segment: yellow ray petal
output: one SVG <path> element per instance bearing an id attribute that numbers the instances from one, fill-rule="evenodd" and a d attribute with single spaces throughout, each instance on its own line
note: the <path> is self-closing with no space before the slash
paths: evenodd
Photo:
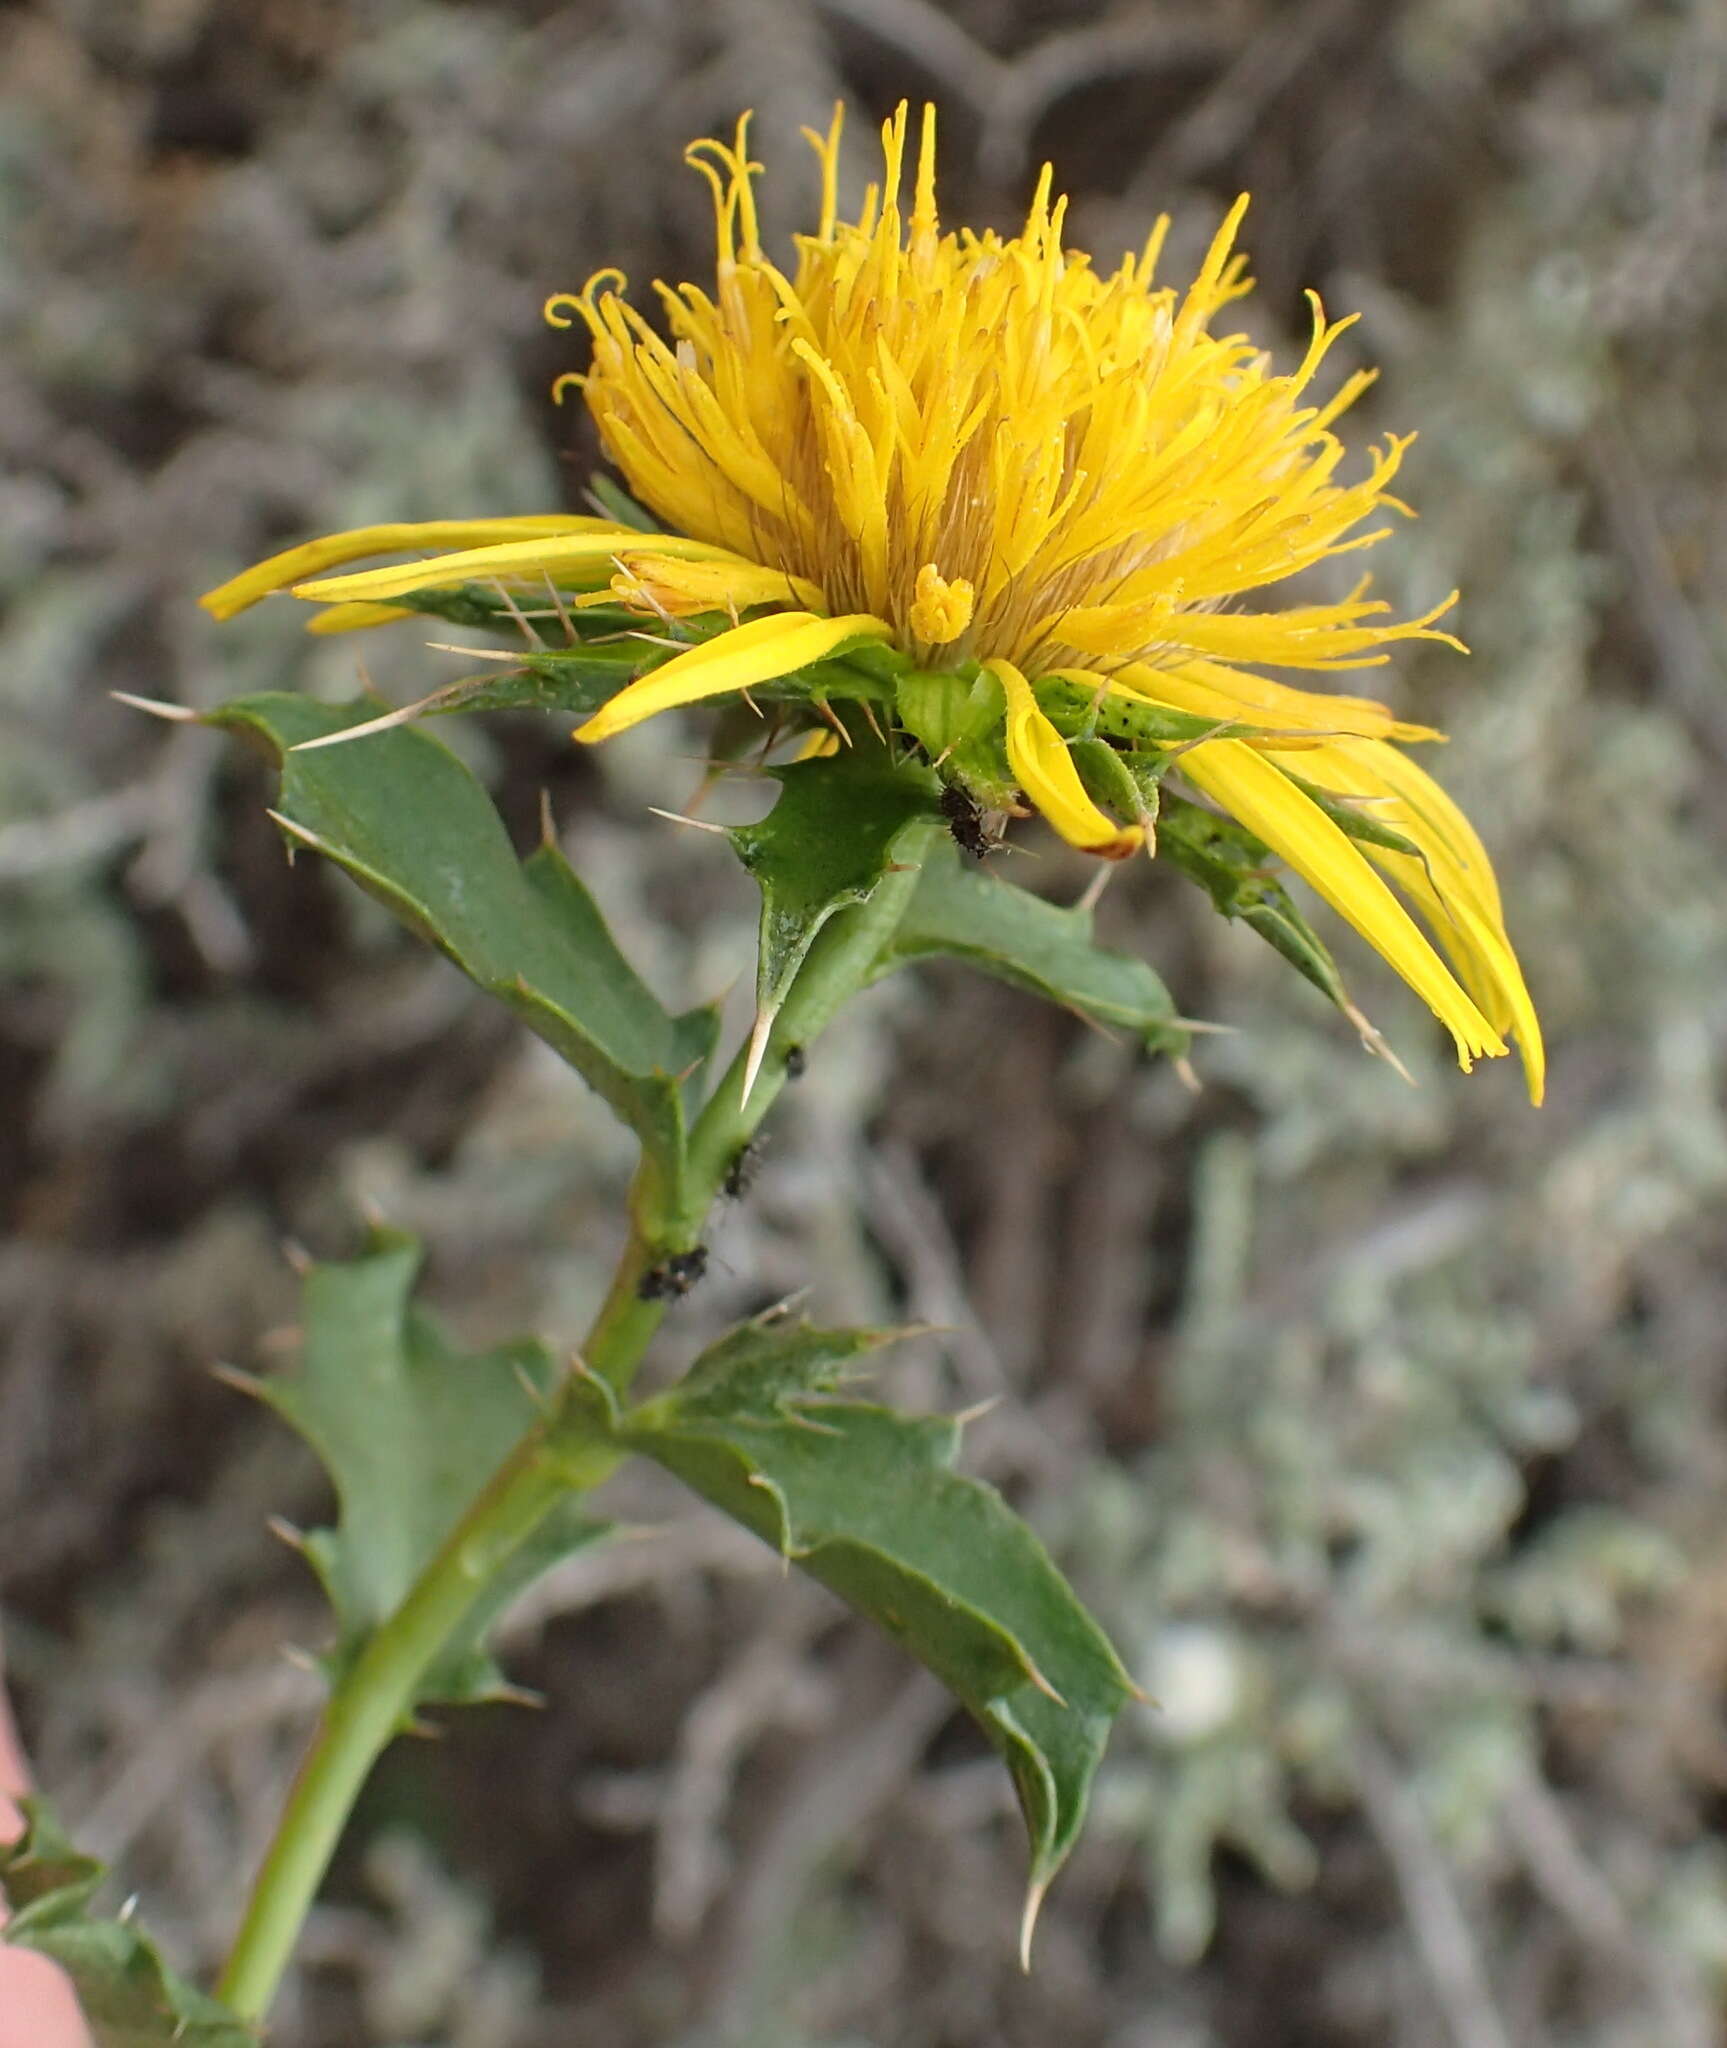
<path id="1" fill-rule="evenodd" d="M 1356 596 L 1335 604 L 1294 606 L 1268 611 L 1218 611 L 1193 608 L 1169 594 L 1132 603 L 1111 602 L 1074 606 L 1048 615 L 1037 630 L 1092 656 L 1129 656 L 1161 646 L 1175 656 L 1218 657 L 1225 661 L 1324 671 L 1384 665 L 1390 643 L 1413 639 L 1439 641 L 1466 653 L 1462 641 L 1431 623 L 1456 602 L 1455 591 L 1428 612 L 1408 621 L 1378 624 L 1392 609 L 1385 601 Z"/>
<path id="2" fill-rule="evenodd" d="M 268 595 L 343 562 L 412 550 L 476 547 L 496 542 L 614 529 L 614 522 L 584 516 L 555 514 L 514 516 L 464 521 L 405 522 L 365 527 L 327 535 L 272 556 L 204 595 L 199 603 L 217 619 L 227 619 Z"/>
<path id="3" fill-rule="evenodd" d="M 808 612 L 789 611 L 750 621 L 687 651 L 623 690 L 576 731 L 575 737 L 586 744 L 603 740 L 667 709 L 766 683 L 833 655 L 843 647 L 867 639 L 887 639 L 890 631 L 885 623 L 865 613 L 826 620 Z"/>
<path id="4" fill-rule="evenodd" d="M 409 608 L 378 604 L 353 603 L 330 606 L 312 616 L 305 629 L 310 633 L 320 635 L 334 635 L 373 628 L 418 615 Z"/>
<path id="5" fill-rule="evenodd" d="M 1431 728 L 1397 720 L 1386 706 L 1373 699 L 1297 688 L 1215 662 L 1193 659 L 1163 667 L 1130 662 L 1112 675 L 1112 685 L 1124 695 L 1140 695 L 1152 702 L 1201 716 L 1237 719 L 1278 729 L 1307 731 L 1322 736 L 1340 733 L 1404 741 L 1438 741 L 1444 736 Z"/>
<path id="6" fill-rule="evenodd" d="M 1502 906 L 1496 878 L 1486 849 L 1467 817 L 1444 789 L 1415 762 L 1393 748 L 1364 745 L 1342 745 L 1338 751 L 1342 757 L 1370 767 L 1373 779 L 1397 794 L 1420 822 L 1448 849 L 1479 890 L 1484 905 L 1496 920 L 1502 919 Z"/>
<path id="7" fill-rule="evenodd" d="M 1382 650 L 1392 642 L 1410 639 L 1435 640 L 1467 653 L 1462 641 L 1428 622 L 1455 601 L 1455 592 L 1444 603 L 1419 619 L 1385 625 L 1354 623 L 1358 619 L 1390 611 L 1383 602 L 1354 602 L 1330 606 L 1292 607 L 1282 612 L 1207 612 L 1186 609 L 1173 614 L 1161 634 L 1169 643 L 1201 654 L 1256 663 L 1314 670 L 1334 670 L 1383 665 L 1389 658 Z"/>
<path id="8" fill-rule="evenodd" d="M 675 535 L 645 535 L 631 528 L 596 520 L 589 531 L 512 541 L 464 550 L 414 562 L 293 585 L 293 595 L 316 602 L 382 602 L 418 591 L 451 587 L 501 577 L 569 576 L 572 581 L 591 582 L 609 575 L 615 556 L 641 546 L 663 555 L 696 560 L 731 560 L 730 551 Z"/>
<path id="9" fill-rule="evenodd" d="M 1302 754 L 1291 766 L 1331 794 L 1363 801 L 1364 814 L 1407 837 L 1420 849 L 1420 859 L 1363 841 L 1362 850 L 1416 903 L 1486 1017 L 1520 1046 L 1532 1101 L 1540 1102 L 1544 1088 L 1544 1050 L 1538 1018 L 1504 924 L 1497 885 L 1486 852 L 1462 812 L 1424 771 L 1393 748 L 1372 741 L 1339 741 Z"/>
<path id="10" fill-rule="evenodd" d="M 1351 839 L 1265 757 L 1239 740 L 1203 741 L 1183 754 L 1180 766 L 1187 779 L 1273 849 L 1345 918 L 1419 994 L 1454 1036 L 1461 1065 L 1467 1072 L 1475 1056 L 1504 1054 L 1506 1046 Z"/>
<path id="11" fill-rule="evenodd" d="M 1365 850 L 1418 905 L 1486 1016 L 1518 1045 L 1531 1102 L 1539 1106 L 1545 1094 L 1545 1049 L 1539 1020 L 1515 954 L 1502 927 L 1484 917 L 1473 903 L 1436 885 L 1420 862 L 1370 845 Z"/>
<path id="12" fill-rule="evenodd" d="M 714 611 L 736 612 L 771 603 L 825 612 L 826 605 L 823 591 L 807 580 L 770 568 L 732 559 L 717 561 L 681 561 L 650 550 L 620 550 L 618 573 L 613 576 L 608 594 L 634 606 L 681 617 Z"/>
<path id="13" fill-rule="evenodd" d="M 1006 747 L 1011 767 L 1030 799 L 1067 842 L 1104 859 L 1121 859 L 1135 852 L 1145 840 L 1141 827 L 1121 827 L 1094 804 L 1084 788 L 1068 748 L 1054 724 L 1038 706 L 1029 682 L 1019 668 L 1000 658 L 982 665 L 1001 682 L 1007 701 Z"/>

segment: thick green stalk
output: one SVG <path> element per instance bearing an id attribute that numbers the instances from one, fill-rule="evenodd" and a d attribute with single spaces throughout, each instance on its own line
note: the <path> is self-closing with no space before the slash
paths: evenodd
<path id="1" fill-rule="evenodd" d="M 424 1673 L 485 1589 L 553 1505 L 568 1492 L 596 1486 L 616 1466 L 618 1453 L 586 1432 L 579 1404 L 567 1399 L 517 1446 L 436 1553 L 397 1612 L 383 1625 L 336 1686 L 286 1802 L 217 1993 L 244 2020 L 263 2019 L 359 1793 L 378 1756 L 409 1718 Z M 866 902 L 835 916 L 819 935 L 778 1018 L 755 1084 L 744 1097 L 747 1050 L 739 1053 L 694 1124 L 678 1184 L 669 1197 L 643 1172 L 632 1195 L 630 1239 L 580 1355 L 587 1368 L 623 1392 L 665 1312 L 665 1291 L 655 1285 L 656 1267 L 696 1246 L 713 1200 L 787 1078 L 789 1056 L 813 1042 L 849 996 L 865 985 L 907 905 L 935 828 L 922 820 L 900 835 L 895 870 L 883 878 Z"/>

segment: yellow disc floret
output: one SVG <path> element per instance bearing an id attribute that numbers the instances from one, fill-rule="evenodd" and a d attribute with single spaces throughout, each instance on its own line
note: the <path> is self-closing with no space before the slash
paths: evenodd
<path id="1" fill-rule="evenodd" d="M 963 578 L 947 581 L 931 562 L 919 569 L 914 586 L 914 598 L 908 616 L 912 634 L 933 649 L 949 646 L 963 634 L 971 622 L 975 608 L 974 584 Z"/>
<path id="2" fill-rule="evenodd" d="M 690 156 L 713 186 L 718 256 L 715 290 L 659 288 L 667 338 L 622 298 L 615 270 L 560 304 L 590 327 L 594 360 L 581 384 L 605 445 L 638 496 L 671 527 L 821 586 L 832 610 L 876 614 L 906 647 L 940 645 L 931 582 L 969 587 L 968 652 L 1040 672 L 1063 662 L 1264 660 L 1297 667 L 1359 666 L 1391 639 L 1431 635 L 1431 619 L 1382 625 L 1386 607 L 1360 596 L 1274 615 L 1220 613 L 1218 603 L 1382 536 L 1355 530 L 1382 504 L 1408 442 L 1391 439 L 1352 486 L 1334 481 L 1343 449 L 1330 427 L 1370 380 L 1358 371 L 1322 407 L 1301 402 L 1346 321 L 1327 322 L 1315 299 L 1313 336 L 1301 366 L 1284 376 L 1244 337 L 1211 335 L 1214 314 L 1249 289 L 1233 242 L 1246 202 L 1233 207 L 1186 294 L 1152 282 L 1165 223 L 1108 277 L 1061 243 L 1064 212 L 1046 168 L 1019 236 L 941 231 L 935 205 L 934 110 L 926 110 L 909 216 L 900 210 L 908 121 L 904 108 L 884 129 L 884 175 L 852 224 L 835 212 L 839 122 L 814 142 L 823 165 L 823 215 L 788 277 L 760 245 L 743 123 L 732 147 L 705 141 Z"/>

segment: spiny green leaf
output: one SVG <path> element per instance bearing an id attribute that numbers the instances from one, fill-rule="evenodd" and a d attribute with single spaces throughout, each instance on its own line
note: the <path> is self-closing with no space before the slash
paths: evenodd
<path id="1" fill-rule="evenodd" d="M 496 673 L 468 678 L 437 692 L 418 709 L 425 717 L 462 711 L 536 709 L 577 716 L 590 715 L 630 683 L 687 650 L 730 629 L 735 620 L 727 613 L 698 614 L 667 625 L 618 604 L 576 607 L 553 595 L 508 599 L 497 585 L 473 584 L 402 594 L 392 604 L 458 626 L 502 633 L 514 646 L 518 666 L 500 665 Z M 862 638 L 833 656 L 752 690 L 755 702 L 808 704 L 812 699 L 893 701 L 895 679 L 908 660 L 875 638 Z M 488 663 L 495 657 L 475 650 Z"/>
<path id="2" fill-rule="evenodd" d="M 1161 756 L 1157 771 L 1147 776 L 1143 762 L 1096 737 L 1080 737 L 1069 742 L 1069 751 L 1084 786 L 1095 800 L 1124 818 L 1149 827 L 1154 825 L 1160 798 Z"/>
<path id="3" fill-rule="evenodd" d="M 931 761 L 939 764 L 942 778 L 987 811 L 1013 808 L 1019 786 L 1004 747 L 1005 699 L 1000 681 L 971 662 L 954 671 L 908 671 L 898 677 L 895 694 L 897 721 L 917 739 Z"/>
<path id="4" fill-rule="evenodd" d="M 773 769 L 782 791 L 771 812 L 760 823 L 731 830 L 729 837 L 762 896 L 757 981 L 758 1015 L 772 1016 L 781 1005 L 819 930 L 838 909 L 867 900 L 892 863 L 895 844 L 910 823 L 934 812 L 935 783 L 928 770 L 909 763 L 895 764 L 880 745 L 863 736 L 834 754 Z"/>
<path id="5" fill-rule="evenodd" d="M 641 642 L 621 639 L 613 642 L 584 642 L 572 648 L 524 651 L 520 668 L 478 678 L 468 685 L 462 702 L 436 708 L 469 711 L 525 709 L 548 711 L 567 717 L 586 718 L 657 663 L 645 658 Z"/>
<path id="6" fill-rule="evenodd" d="M 1351 1011 L 1351 1002 L 1332 957 L 1269 868 L 1276 856 L 1247 828 L 1166 792 L 1160 810 L 1158 853 L 1207 890 L 1219 912 L 1246 922 L 1342 1011 Z"/>
<path id="7" fill-rule="evenodd" d="M 11 1914 L 1 1938 L 7 1944 L 36 1951 L 60 1964 L 70 1979 L 97 2048 L 257 2048 L 258 2035 L 231 2012 L 178 1977 L 134 1921 L 92 1916 L 88 1907 L 104 1875 L 101 1864 L 76 1852 L 41 1801 L 23 1802 L 26 1827 L 18 1841 L 0 1845 L 0 1900 Z"/>
<path id="8" fill-rule="evenodd" d="M 456 1350 L 431 1318 L 410 1304 L 421 1251 L 408 1238 L 380 1232 L 369 1255 L 351 1263 L 315 1265 L 303 1285 L 303 1347 L 297 1370 L 246 1383 L 304 1437 L 330 1475 L 339 1506 L 336 1526 L 305 1537 L 305 1553 L 325 1586 L 337 1621 L 339 1639 L 326 1665 L 338 1677 L 397 1607 L 456 1522 L 543 1409 L 563 1375 L 546 1346 L 527 1340 L 475 1355 Z M 420 1699 L 461 1703 L 497 1694 L 503 1680 L 483 1647 L 486 1632 L 511 1599 L 548 1565 L 604 1534 L 571 1497 L 548 1516 L 512 1558 L 422 1681 Z"/>
<path id="9" fill-rule="evenodd" d="M 1002 685 L 993 674 L 980 673 L 973 663 L 968 672 L 911 670 L 899 678 L 897 694 L 898 716 L 905 729 L 914 735 L 932 760 L 946 760 L 955 750 L 977 741 L 1001 724 L 1006 710 Z"/>
<path id="10" fill-rule="evenodd" d="M 453 714 L 522 709 L 582 716 L 590 714 L 628 685 L 646 665 L 637 646 L 601 642 L 551 654 L 523 650 L 516 665 L 492 669 L 448 683 L 395 715 L 401 725 Z"/>
<path id="11" fill-rule="evenodd" d="M 822 1331 L 787 1322 L 753 1324 L 721 1341 L 672 1392 L 613 1423 L 619 1441 L 661 1463 L 899 1639 L 962 1699 L 1004 1756 L 1018 1792 L 1032 1847 L 1028 1919 L 1077 1835 L 1112 1719 L 1134 1689 L 1113 1650 L 1034 1535 L 991 1487 L 953 1471 L 961 1430 L 954 1419 L 909 1416 L 833 1394 L 847 1365 L 892 1334 L 875 1330 Z"/>
<path id="12" fill-rule="evenodd" d="M 12 1843 L 0 1842 L 0 1872 L 4 1879 L 9 1938 L 15 1939 L 32 1925 L 83 1913 L 103 1880 L 103 1865 L 74 1847 L 45 1802 L 31 1796 L 20 1803 L 26 1822 L 25 1832 Z"/>
<path id="13" fill-rule="evenodd" d="M 890 705 L 895 702 L 898 674 L 908 659 L 886 643 L 869 639 L 849 649 L 842 657 L 832 657 L 810 664 L 796 673 L 797 694 L 819 703 L 831 697 L 843 701 L 870 701 Z M 752 688 L 752 697 L 763 693 Z M 771 696 L 772 686 L 765 686 Z"/>
<path id="14" fill-rule="evenodd" d="M 1222 732 L 1242 729 L 1219 720 L 1157 706 L 1117 693 L 1099 693 L 1059 677 L 1038 678 L 1035 687 L 1038 702 L 1066 737 L 1097 735 L 1124 741 L 1131 746 L 1162 749 L 1217 737 Z"/>
<path id="15" fill-rule="evenodd" d="M 844 1382 L 853 1363 L 903 1333 L 885 1329 L 865 1328 L 826 1330 L 771 1314 L 733 1329 L 707 1348 L 681 1379 L 670 1397 L 678 1414 L 686 1418 L 709 1411 L 731 1418 L 754 1414 L 762 1420 L 784 1415 L 798 1398 L 834 1393 Z"/>
<path id="16" fill-rule="evenodd" d="M 1127 1031 L 1151 1051 L 1183 1051 L 1187 1042 L 1167 990 L 1149 964 L 1096 943 L 1090 910 L 1053 905 L 1008 882 L 963 863 L 956 847 L 939 847 L 929 856 L 907 913 L 877 970 L 886 973 L 912 960 L 943 955 L 959 958 L 989 974 L 1074 1010 L 1107 1029 Z"/>
<path id="17" fill-rule="evenodd" d="M 1361 804 L 1338 798 L 1292 770 L 1286 758 L 1279 761 L 1280 771 L 1349 836 L 1359 841 L 1422 860 L 1421 849 L 1405 835 L 1383 823 Z"/>
<path id="18" fill-rule="evenodd" d="M 391 598 L 390 605 L 465 627 L 506 631 L 512 639 L 524 639 L 531 648 L 536 637 L 555 650 L 589 641 L 609 641 L 626 629 L 637 636 L 637 658 L 652 655 L 652 644 L 641 637 L 650 622 L 621 604 L 574 607 L 549 584 L 541 593 L 508 593 L 498 583 L 471 583 L 409 592 Z"/>
<path id="19" fill-rule="evenodd" d="M 520 864 L 490 798 L 467 768 L 432 736 L 405 726 L 305 752 L 295 748 L 368 721 L 375 706 L 326 706 L 298 696 L 271 694 L 240 700 L 208 715 L 206 723 L 262 737 L 281 759 L 280 818 L 291 840 L 324 852 L 552 1045 L 630 1124 L 669 1173 L 683 1142 L 682 1078 L 710 1054 L 719 1021 L 710 1007 L 672 1018 L 622 957 L 591 897 L 549 842 Z"/>
<path id="20" fill-rule="evenodd" d="M 550 598 L 507 601 L 498 586 L 472 585 L 407 593 L 392 601 L 403 608 L 465 628 L 501 633 L 513 644 L 516 665 L 498 664 L 490 651 L 474 650 L 485 670 L 437 690 L 414 709 L 422 717 L 495 710 L 530 709 L 582 717 L 592 714 L 631 682 L 680 651 L 645 634 L 643 617 L 617 604 L 575 610 Z M 704 631 L 690 630 L 690 642 L 709 636 Z"/>
<path id="21" fill-rule="evenodd" d="M 585 717 L 617 695 L 627 685 L 730 626 L 730 619 L 709 617 L 680 622 L 674 639 L 650 620 L 619 606 L 564 613 L 544 634 L 547 644 L 522 651 L 523 676 L 512 699 L 499 698 L 495 706 L 476 704 L 475 708 L 541 708 Z M 558 634 L 568 626 L 576 636 L 567 644 L 559 644 Z"/>

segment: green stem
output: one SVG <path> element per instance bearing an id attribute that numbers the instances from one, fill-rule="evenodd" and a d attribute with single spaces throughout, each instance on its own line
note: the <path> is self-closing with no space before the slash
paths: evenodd
<path id="1" fill-rule="evenodd" d="M 616 1465 L 617 1454 L 601 1444 L 591 1447 L 588 1471 L 575 1470 L 569 1452 L 550 1458 L 539 1426 L 512 1453 L 441 1547 L 396 1613 L 381 1627 L 335 1689 L 288 1797 L 217 1993 L 242 2019 L 260 2020 L 266 2011 L 359 1792 L 376 1758 L 409 1716 L 424 1672 L 485 1588 L 554 1503 L 573 1486 L 593 1485 Z"/>
<path id="2" fill-rule="evenodd" d="M 666 1299 L 649 1291 L 646 1284 L 658 1257 L 657 1203 L 653 1198 L 659 1180 L 643 1162 L 630 1196 L 630 1233 L 604 1299 L 577 1356 L 589 1372 L 608 1381 L 620 1391 L 626 1388 L 665 1312 Z"/>
<path id="3" fill-rule="evenodd" d="M 377 1757 L 410 1717 L 424 1673 L 489 1584 L 560 1497 L 598 1484 L 618 1463 L 618 1452 L 585 1431 L 578 1402 L 567 1397 L 512 1452 L 430 1561 L 399 1609 L 383 1624 L 336 1686 L 285 1805 L 218 1987 L 218 1996 L 243 2020 L 260 2021 L 267 2010 L 360 1791 Z M 669 1201 L 643 1172 L 631 1197 L 631 1233 L 608 1293 L 579 1353 L 587 1368 L 623 1392 L 664 1314 L 666 1302 L 643 1285 L 666 1256 L 693 1249 L 720 1186 L 786 1081 L 788 1054 L 813 1042 L 849 996 L 865 985 L 907 905 L 935 827 L 920 820 L 900 836 L 896 865 L 864 903 L 834 916 L 818 937 L 776 1023 L 764 1062 L 747 1099 L 742 1091 L 748 1056 L 740 1051 L 692 1128 L 682 1171 Z"/>

